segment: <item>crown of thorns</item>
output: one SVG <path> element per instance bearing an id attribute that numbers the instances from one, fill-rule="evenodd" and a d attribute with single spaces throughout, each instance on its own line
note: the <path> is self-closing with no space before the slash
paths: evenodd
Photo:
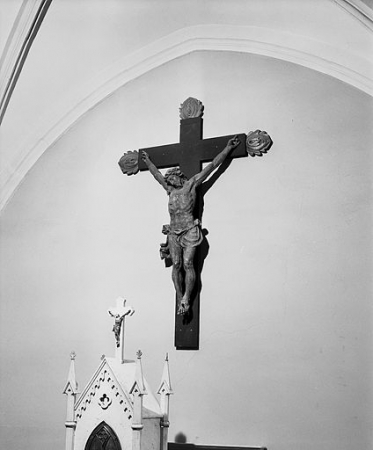
<path id="1" fill-rule="evenodd" d="M 170 169 L 165 173 L 164 177 L 167 183 L 168 178 L 171 176 L 177 176 L 181 178 L 182 179 L 187 180 L 187 178 L 183 172 L 181 171 L 179 167 L 174 168 Z"/>

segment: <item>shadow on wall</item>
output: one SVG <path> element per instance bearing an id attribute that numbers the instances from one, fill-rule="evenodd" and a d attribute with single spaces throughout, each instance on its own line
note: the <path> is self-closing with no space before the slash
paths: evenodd
<path id="1" fill-rule="evenodd" d="M 187 438 L 185 434 L 180 431 L 175 437 L 175 443 L 168 443 L 168 450 L 267 450 L 267 447 L 238 447 L 228 446 L 230 447 L 222 446 L 218 446 L 198 445 L 187 443 Z"/>

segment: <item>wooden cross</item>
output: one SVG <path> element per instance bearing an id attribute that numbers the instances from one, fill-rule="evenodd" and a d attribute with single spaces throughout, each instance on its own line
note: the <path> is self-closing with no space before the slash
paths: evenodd
<path id="1" fill-rule="evenodd" d="M 201 116 L 196 118 L 184 119 L 180 119 L 180 142 L 178 143 L 155 147 L 139 149 L 139 152 L 146 151 L 149 155 L 153 163 L 160 169 L 179 166 L 181 171 L 189 178 L 201 171 L 203 163 L 212 161 L 221 151 L 226 145 L 229 139 L 236 135 L 232 135 L 207 139 L 203 139 L 203 120 Z M 240 134 L 236 136 L 242 143 L 231 152 L 229 158 L 248 157 L 245 145 L 246 138 L 246 134 Z M 144 171 L 149 170 L 141 158 L 139 161 L 139 170 Z"/>
<path id="2" fill-rule="evenodd" d="M 122 158 L 119 163 L 123 172 L 129 175 L 148 170 L 147 166 L 141 158 L 141 152 L 146 151 L 154 165 L 159 169 L 179 166 L 181 171 L 189 178 L 200 172 L 203 163 L 212 161 L 223 149 L 229 140 L 235 136 L 239 139 L 240 144 L 232 150 L 227 159 L 246 157 L 250 154 L 259 156 L 267 151 L 270 145 L 264 146 L 261 140 L 256 137 L 259 131 L 252 133 L 252 149 L 247 141 L 248 137 L 244 134 L 229 135 L 207 139 L 203 139 L 203 104 L 196 99 L 188 98 L 180 107 L 180 142 L 161 146 L 141 149 L 137 152 L 128 152 Z M 191 314 L 186 317 L 177 314 L 177 308 L 175 308 L 175 348 L 182 350 L 199 350 L 199 330 L 200 282 L 199 277 L 203 261 L 201 257 L 201 251 L 198 247 L 195 259 L 197 278 L 194 298 L 192 300 Z M 195 208 L 199 210 L 201 202 L 201 192 Z"/>

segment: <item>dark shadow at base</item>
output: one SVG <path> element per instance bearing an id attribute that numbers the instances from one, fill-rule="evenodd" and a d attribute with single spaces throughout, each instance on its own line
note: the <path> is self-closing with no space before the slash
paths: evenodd
<path id="1" fill-rule="evenodd" d="M 175 437 L 175 443 L 168 443 L 168 450 L 267 450 L 267 448 L 262 446 L 260 447 L 249 447 L 239 446 L 241 447 L 233 446 L 199 445 L 194 444 L 190 443 L 187 443 L 187 436 L 183 432 L 179 432 Z"/>
<path id="2" fill-rule="evenodd" d="M 185 434 L 181 432 L 179 432 L 175 437 L 175 443 L 181 444 L 185 444 L 187 442 L 187 438 Z"/>
<path id="3" fill-rule="evenodd" d="M 168 450 L 267 450 L 267 448 L 265 447 L 250 447 L 224 446 L 216 446 L 202 445 L 198 445 L 187 443 L 180 443 L 174 442 L 176 443 L 168 443 Z"/>

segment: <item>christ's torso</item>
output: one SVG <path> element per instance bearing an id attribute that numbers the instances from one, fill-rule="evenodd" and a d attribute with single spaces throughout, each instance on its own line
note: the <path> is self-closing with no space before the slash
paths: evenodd
<path id="1" fill-rule="evenodd" d="M 169 199 L 168 208 L 170 216 L 170 222 L 171 230 L 178 230 L 185 229 L 193 225 L 194 221 L 194 216 L 193 214 L 196 201 L 196 192 L 195 188 L 189 189 L 191 188 L 185 185 L 179 189 L 172 189 L 169 194 Z"/>

